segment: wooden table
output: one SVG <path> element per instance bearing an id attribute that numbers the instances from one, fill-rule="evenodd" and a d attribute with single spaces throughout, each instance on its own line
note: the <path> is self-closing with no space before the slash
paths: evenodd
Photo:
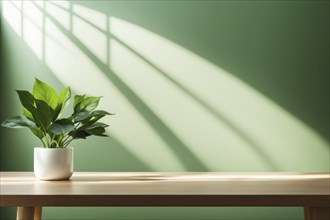
<path id="1" fill-rule="evenodd" d="M 109 173 L 100 172 L 86 173 L 76 172 L 70 180 L 62 181 L 38 181 L 31 172 L 1 172 L 1 197 L 0 202 L 1 206 L 18 206 L 17 219 L 32 219 L 36 220 L 41 219 L 41 211 L 43 206 L 297 206 L 304 207 L 305 220 L 329 220 L 330 198 L 330 173 L 215 173 L 211 172 L 205 173 Z"/>

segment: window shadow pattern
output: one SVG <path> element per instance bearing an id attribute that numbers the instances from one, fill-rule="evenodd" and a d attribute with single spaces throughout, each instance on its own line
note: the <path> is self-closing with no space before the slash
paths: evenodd
<path id="1" fill-rule="evenodd" d="M 261 142 L 254 138 L 236 123 L 227 118 L 219 109 L 214 107 L 190 89 L 179 82 L 164 70 L 145 56 L 126 43 L 118 36 L 111 32 L 111 28 L 108 17 L 105 15 L 105 28 L 101 28 L 86 18 L 74 12 L 72 5 L 69 2 L 69 7 L 64 7 L 53 2 L 46 3 L 65 10 L 69 13 L 69 22 L 68 28 L 52 14 L 45 10 L 46 6 L 41 6 L 35 2 L 31 2 L 43 15 L 43 25 L 46 19 L 50 21 L 90 59 L 97 67 L 116 87 L 121 93 L 131 104 L 140 115 L 166 144 L 167 147 L 173 152 L 183 165 L 186 171 L 209 171 L 210 169 L 204 160 L 200 159 L 200 156 L 190 149 L 189 145 L 185 143 L 178 134 L 174 132 L 164 119 L 163 119 L 144 101 L 143 97 L 139 94 L 120 77 L 120 73 L 118 73 L 111 68 L 111 57 L 110 53 L 111 47 L 109 39 L 113 39 L 147 64 L 169 82 L 175 86 L 183 93 L 193 100 L 221 123 L 238 136 L 243 141 L 262 163 L 267 170 L 278 171 L 284 168 L 278 164 L 279 159 L 274 158 L 271 152 L 265 150 Z M 101 59 L 91 48 L 74 34 L 72 33 L 73 17 L 80 19 L 100 32 L 106 37 L 106 50 L 105 59 Z M 41 59 L 45 60 L 45 40 L 43 40 L 42 53 Z M 46 37 L 45 24 L 41 28 L 42 35 Z M 327 143 L 320 141 L 320 146 L 326 146 Z M 25 23 L 22 16 L 21 24 Z M 19 10 L 24 10 L 21 8 L 15 6 Z M 23 36 L 24 31 L 22 28 L 21 32 Z M 58 43 L 61 43 L 59 39 Z"/>

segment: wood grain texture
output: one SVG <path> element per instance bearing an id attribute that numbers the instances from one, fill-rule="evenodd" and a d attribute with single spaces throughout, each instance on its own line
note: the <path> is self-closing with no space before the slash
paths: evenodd
<path id="1" fill-rule="evenodd" d="M 18 207 L 17 208 L 17 220 L 41 220 L 42 212 L 42 207 L 24 206 L 26 207 L 20 206 Z"/>
<path id="2" fill-rule="evenodd" d="M 304 211 L 305 220 L 329 220 L 330 218 L 330 207 L 306 207 L 305 206 Z"/>
<path id="3" fill-rule="evenodd" d="M 35 207 L 18 207 L 17 210 L 17 218 L 15 219 L 20 220 L 34 220 L 34 211 Z"/>
<path id="4" fill-rule="evenodd" d="M 38 206 L 40 207 L 35 207 L 34 212 L 34 220 L 41 220 L 42 214 L 42 207 Z"/>
<path id="5" fill-rule="evenodd" d="M 32 173 L 8 172 L 1 172 L 1 206 L 119 206 L 291 206 L 328 207 L 330 192 L 330 173 L 100 173 L 75 173 L 71 179 L 66 181 L 41 181 L 36 179 Z"/>

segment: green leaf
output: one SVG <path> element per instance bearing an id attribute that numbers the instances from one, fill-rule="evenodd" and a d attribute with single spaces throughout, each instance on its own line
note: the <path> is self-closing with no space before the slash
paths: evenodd
<path id="1" fill-rule="evenodd" d="M 54 111 L 52 109 L 48 104 L 41 100 L 35 100 L 37 108 L 37 113 L 36 111 L 34 115 L 32 112 L 32 114 L 35 119 L 35 115 L 37 116 L 40 122 L 45 129 L 44 131 L 46 131 L 52 122 L 53 120 Z"/>
<path id="2" fill-rule="evenodd" d="M 16 90 L 16 91 L 18 95 L 20 100 L 23 107 L 23 115 L 30 119 L 30 120 L 34 121 L 34 119 L 31 113 L 32 110 L 30 110 L 35 108 L 35 100 L 33 96 L 30 92 L 23 90 Z"/>
<path id="3" fill-rule="evenodd" d="M 47 129 L 52 121 L 53 110 L 43 101 L 41 100 L 35 100 L 36 106 L 36 107 L 30 105 L 26 105 L 27 110 L 32 113 L 33 118 L 35 121 L 36 125 L 40 127 L 43 132 L 46 132 L 47 130 Z"/>
<path id="4" fill-rule="evenodd" d="M 100 115 L 98 116 L 91 118 L 93 119 L 88 119 L 84 121 L 83 120 L 83 125 L 77 130 L 83 130 L 89 127 L 103 117 L 104 117 L 104 115 Z"/>
<path id="5" fill-rule="evenodd" d="M 73 134 L 69 134 L 75 139 L 87 139 L 85 138 L 92 135 L 83 130 L 78 130 L 80 131 L 77 131 Z"/>
<path id="6" fill-rule="evenodd" d="M 74 130 L 75 126 L 74 125 L 70 120 L 66 119 L 60 119 L 62 120 L 58 120 L 53 123 L 52 124 L 49 128 L 49 131 L 56 135 L 58 135 L 70 132 L 70 131 Z"/>
<path id="7" fill-rule="evenodd" d="M 29 111 L 25 108 L 23 106 L 22 110 L 23 108 L 23 115 L 25 116 L 32 121 L 34 121 L 33 117 L 30 111 Z"/>
<path id="8" fill-rule="evenodd" d="M 89 130 L 99 127 L 105 128 L 110 126 L 104 123 L 98 122 L 96 122 L 90 126 L 85 129 L 87 130 Z"/>
<path id="9" fill-rule="evenodd" d="M 36 104 L 36 107 L 42 114 L 47 115 L 49 121 L 53 117 L 54 111 L 47 103 L 41 100 L 35 100 Z"/>
<path id="10" fill-rule="evenodd" d="M 106 111 L 102 110 L 96 110 L 91 113 L 95 116 L 102 115 L 116 115 L 114 113 L 110 113 Z"/>
<path id="11" fill-rule="evenodd" d="M 73 103 L 74 112 L 76 112 L 77 105 L 85 98 L 85 95 L 75 95 L 74 98 L 74 105 Z"/>
<path id="12" fill-rule="evenodd" d="M 20 101 L 22 105 L 27 111 L 31 112 L 31 109 L 34 108 L 35 104 L 35 100 L 33 96 L 30 92 L 23 90 L 16 90 L 17 93 L 19 97 Z"/>
<path id="13" fill-rule="evenodd" d="M 74 118 L 75 123 L 76 122 L 80 122 L 82 121 L 93 117 L 93 114 L 90 114 L 90 113 L 86 111 L 82 111 L 82 112 L 77 113 Z"/>
<path id="14" fill-rule="evenodd" d="M 52 87 L 45 83 L 35 78 L 35 81 L 33 89 L 33 95 L 35 99 L 38 99 L 43 101 L 49 105 L 53 110 L 55 110 L 58 104 L 58 96 L 56 90 Z"/>
<path id="15" fill-rule="evenodd" d="M 34 135 L 41 139 L 45 147 L 62 147 L 67 145 L 72 139 L 68 140 L 68 135 L 74 139 L 85 138 L 92 135 L 101 136 L 107 136 L 105 133 L 105 129 L 109 125 L 97 121 L 107 115 L 113 115 L 113 114 L 103 110 L 95 110 L 99 103 L 101 97 L 95 97 L 83 95 L 78 95 L 74 96 L 73 113 L 70 117 L 63 119 L 58 119 L 65 108 L 66 108 L 71 97 L 71 92 L 70 87 L 66 87 L 59 95 L 54 88 L 36 78 L 33 89 L 33 94 L 27 91 L 18 90 L 17 92 L 23 107 L 23 116 L 19 117 L 13 117 L 3 122 L 1 126 L 16 128 L 28 127 Z"/>
<path id="16" fill-rule="evenodd" d="M 71 98 L 71 92 L 70 87 L 68 87 L 61 91 L 61 92 L 58 97 L 58 104 L 55 111 L 54 120 L 55 120 L 59 117 L 60 117 L 65 108 L 68 106 L 70 98 Z"/>
<path id="17" fill-rule="evenodd" d="M 109 136 L 103 133 L 105 133 L 105 129 L 102 127 L 95 127 L 97 128 L 90 129 L 86 129 L 86 132 L 92 135 L 98 136 L 102 136 L 106 137 Z"/>
<path id="18" fill-rule="evenodd" d="M 23 116 L 15 116 L 7 119 L 3 122 L 2 122 L 1 126 L 9 128 L 25 128 L 27 127 L 32 128 L 36 128 L 36 124 L 25 117 Z"/>
<path id="19" fill-rule="evenodd" d="M 40 139 L 41 139 L 45 136 L 43 132 L 38 128 L 30 128 L 31 132 Z"/>
<path id="20" fill-rule="evenodd" d="M 37 129 L 36 124 L 25 117 L 23 116 L 14 116 L 16 117 L 12 117 L 6 120 L 2 123 L 2 126 L 10 128 L 24 128 L 28 127 L 34 135 L 35 135 L 40 139 L 42 139 L 44 136 L 43 132 L 38 128 Z"/>
<path id="21" fill-rule="evenodd" d="M 83 100 L 76 104 L 75 108 L 75 112 L 86 111 L 90 112 L 94 110 L 98 105 L 101 97 L 85 97 Z"/>
<path id="22" fill-rule="evenodd" d="M 39 126 L 42 130 L 42 131 L 46 132 L 46 130 L 44 126 L 43 125 L 43 121 L 41 117 L 40 115 L 39 117 L 39 111 L 35 108 L 31 108 L 30 111 L 34 119 L 37 126 L 38 128 Z"/>
<path id="23" fill-rule="evenodd" d="M 22 121 L 30 128 L 37 128 L 36 124 L 34 122 L 30 120 L 26 117 L 25 116 L 21 116 Z"/>

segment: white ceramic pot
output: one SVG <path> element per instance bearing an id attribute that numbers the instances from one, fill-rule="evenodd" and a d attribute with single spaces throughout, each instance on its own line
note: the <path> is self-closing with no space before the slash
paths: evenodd
<path id="1" fill-rule="evenodd" d="M 68 179 L 72 176 L 73 172 L 73 148 L 51 148 L 35 147 L 34 150 L 34 171 L 35 175 L 38 179 L 45 180 L 61 180 Z"/>

